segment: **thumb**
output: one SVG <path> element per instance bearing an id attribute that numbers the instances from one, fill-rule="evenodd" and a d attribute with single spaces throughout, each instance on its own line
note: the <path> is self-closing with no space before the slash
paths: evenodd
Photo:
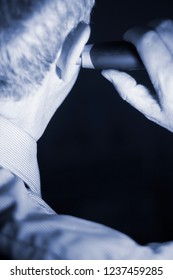
<path id="1" fill-rule="evenodd" d="M 154 119 L 159 119 L 161 114 L 161 109 L 156 99 L 146 87 L 137 83 L 135 79 L 126 73 L 115 70 L 102 70 L 102 75 L 113 84 L 115 88 L 123 100 L 125 100 L 131 105 L 142 113 L 148 118 L 154 121 L 156 120 Z"/>
<path id="2" fill-rule="evenodd" d="M 127 99 L 127 95 L 129 91 L 129 89 L 134 89 L 137 84 L 134 78 L 127 74 L 128 73 L 121 72 L 117 70 L 103 70 L 102 73 L 103 76 L 114 85 L 115 88 L 123 100 L 126 100 L 128 103 Z"/>

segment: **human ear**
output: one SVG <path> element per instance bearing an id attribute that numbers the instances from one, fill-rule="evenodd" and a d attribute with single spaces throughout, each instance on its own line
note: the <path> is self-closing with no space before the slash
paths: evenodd
<path id="1" fill-rule="evenodd" d="M 80 67 L 76 64 L 76 63 L 83 50 L 83 49 L 89 38 L 90 34 L 90 26 L 84 23 L 79 23 L 79 24 L 67 37 L 63 45 L 61 53 L 56 66 L 56 71 L 59 78 L 66 82 L 69 81 L 73 73 L 73 70 L 75 70 Z"/>

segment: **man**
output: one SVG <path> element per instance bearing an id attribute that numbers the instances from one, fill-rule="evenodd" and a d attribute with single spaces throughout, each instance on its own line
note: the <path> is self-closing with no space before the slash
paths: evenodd
<path id="1" fill-rule="evenodd" d="M 107 227 L 77 218 L 56 214 L 41 198 L 39 175 L 36 154 L 36 141 L 40 138 L 52 116 L 70 91 L 79 73 L 79 68 L 76 63 L 90 35 L 89 18 L 93 0 L 41 0 L 37 1 L 31 0 L 22 0 L 18 1 L 10 0 L 0 0 L 0 7 L 0 62 L 0 176 L 0 252 L 14 259 L 146 259 L 173 258 L 172 243 L 155 246 L 141 246 L 137 244 L 127 236 Z M 127 75 L 109 71 L 103 73 L 107 77 L 113 79 L 114 84 L 122 83 L 124 77 L 131 86 L 131 79 Z M 118 86 L 121 93 L 125 89 Z"/>

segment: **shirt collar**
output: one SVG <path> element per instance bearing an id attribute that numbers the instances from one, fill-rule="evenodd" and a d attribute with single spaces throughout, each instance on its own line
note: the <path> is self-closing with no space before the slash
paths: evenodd
<path id="1" fill-rule="evenodd" d="M 38 165 L 37 158 L 37 144 L 35 140 L 31 136 L 8 120 L 1 116 L 0 117 L 0 165 L 9 170 L 16 175 L 22 179 L 28 186 L 33 191 L 40 195 L 40 178 Z"/>

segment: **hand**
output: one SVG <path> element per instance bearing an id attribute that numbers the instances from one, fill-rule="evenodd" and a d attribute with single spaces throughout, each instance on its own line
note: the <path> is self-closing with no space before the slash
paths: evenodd
<path id="1" fill-rule="evenodd" d="M 133 28 L 127 32 L 124 36 L 126 40 L 134 44 L 144 64 L 153 85 L 156 91 L 156 96 L 143 85 L 137 84 L 133 78 L 127 74 L 116 70 L 105 70 L 102 72 L 103 76 L 113 83 L 115 88 L 123 99 L 125 100 L 142 113 L 149 119 L 173 132 L 173 20 L 164 20 L 152 22 L 148 27 L 139 27 Z"/>

